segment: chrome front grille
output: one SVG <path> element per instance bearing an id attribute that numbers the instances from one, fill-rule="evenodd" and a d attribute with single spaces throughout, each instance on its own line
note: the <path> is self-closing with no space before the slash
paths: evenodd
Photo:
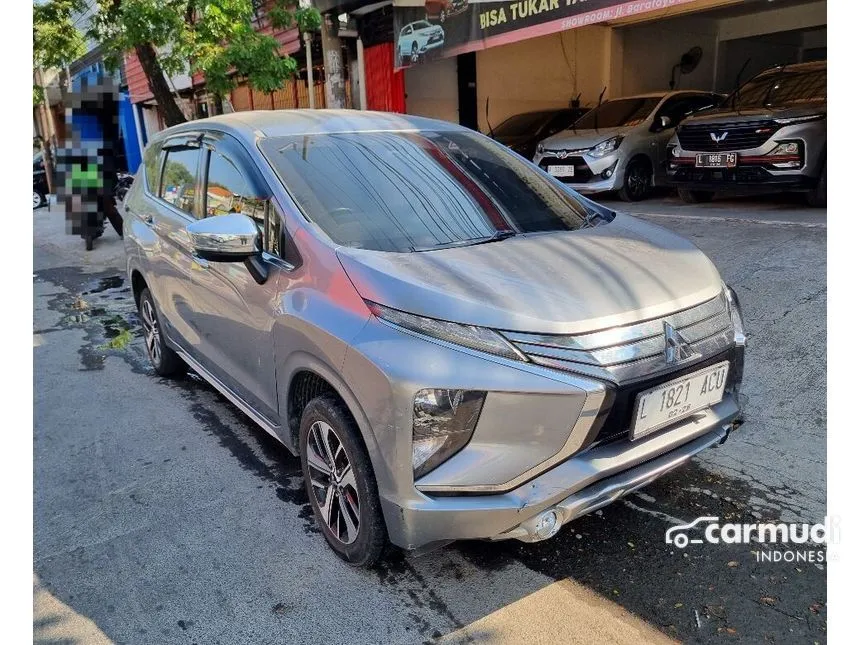
<path id="1" fill-rule="evenodd" d="M 532 361 L 545 366 L 593 376 L 620 384 L 674 370 L 687 363 L 667 364 L 664 322 L 672 326 L 687 342 L 696 355 L 696 360 L 702 360 L 723 351 L 733 343 L 733 328 L 727 301 L 721 295 L 697 306 L 663 317 L 629 325 L 578 335 L 552 335 L 504 332 L 505 337 Z"/>

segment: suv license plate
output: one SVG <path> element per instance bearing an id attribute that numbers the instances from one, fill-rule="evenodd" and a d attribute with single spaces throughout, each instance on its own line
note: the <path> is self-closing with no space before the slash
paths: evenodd
<path id="1" fill-rule="evenodd" d="M 669 382 L 638 394 L 634 406 L 635 414 L 630 434 L 630 440 L 636 440 L 713 405 L 722 399 L 729 367 L 728 360 Z"/>
<path id="2" fill-rule="evenodd" d="M 696 167 L 713 168 L 733 168 L 737 166 L 737 153 L 732 152 L 730 153 L 708 154 L 696 154 Z"/>

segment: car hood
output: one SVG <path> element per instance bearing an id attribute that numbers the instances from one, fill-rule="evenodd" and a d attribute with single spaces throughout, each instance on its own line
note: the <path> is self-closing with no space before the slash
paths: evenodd
<path id="1" fill-rule="evenodd" d="M 710 260 L 692 243 L 662 228 L 620 213 L 611 223 L 581 230 L 518 236 L 494 243 L 423 252 L 393 253 L 338 247 L 337 256 L 360 295 L 367 300 L 422 316 L 504 330 L 540 333 L 576 334 L 662 316 L 695 305 L 718 295 L 722 287 L 720 276 Z"/>
<path id="2" fill-rule="evenodd" d="M 542 142 L 546 149 L 553 150 L 577 150 L 590 148 L 614 136 L 622 135 L 631 130 L 631 127 L 622 127 L 620 128 L 600 128 L 596 130 L 592 128 L 584 129 L 578 129 L 575 133 L 572 129 L 565 130 L 543 140 Z"/>
<path id="3" fill-rule="evenodd" d="M 826 102 L 817 102 L 785 107 L 772 106 L 752 109 L 736 110 L 729 107 L 710 110 L 686 119 L 681 126 L 682 128 L 688 125 L 707 124 L 736 123 L 746 121 L 758 121 L 763 119 L 782 118 L 792 118 L 826 113 Z"/>

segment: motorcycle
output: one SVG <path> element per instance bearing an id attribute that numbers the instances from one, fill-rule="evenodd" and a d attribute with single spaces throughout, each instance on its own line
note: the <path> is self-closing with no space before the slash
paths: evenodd
<path id="1" fill-rule="evenodd" d="M 117 172 L 117 181 L 114 190 L 114 197 L 118 205 L 123 202 L 134 181 L 134 175 L 126 172 Z"/>

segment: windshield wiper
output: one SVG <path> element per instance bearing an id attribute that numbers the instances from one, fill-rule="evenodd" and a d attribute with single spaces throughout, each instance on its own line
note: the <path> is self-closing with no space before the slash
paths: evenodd
<path id="1" fill-rule="evenodd" d="M 466 246 L 470 246 L 495 242 L 507 239 L 518 234 L 513 230 L 507 230 L 499 230 L 490 235 L 485 237 L 468 239 L 442 243 L 427 247 L 412 247 L 412 251 L 418 252 Z"/>

